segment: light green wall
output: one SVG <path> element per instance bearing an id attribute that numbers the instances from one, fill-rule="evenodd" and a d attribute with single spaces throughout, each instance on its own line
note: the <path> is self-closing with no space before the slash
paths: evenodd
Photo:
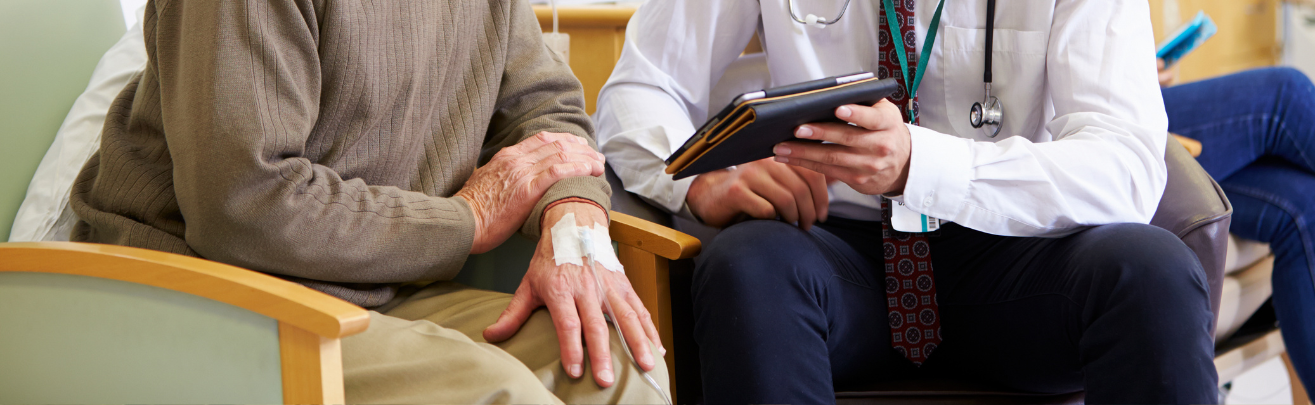
<path id="1" fill-rule="evenodd" d="M 13 219 L 35 170 L 76 97 L 85 89 L 94 67 L 106 50 L 121 37 L 125 29 L 122 11 L 118 0 L 1 0 L 0 5 L 0 240 L 8 239 Z"/>
<path id="2" fill-rule="evenodd" d="M 282 403 L 277 321 L 230 305 L 174 291 L 113 280 L 55 274 L 0 272 L 0 403 Z"/>

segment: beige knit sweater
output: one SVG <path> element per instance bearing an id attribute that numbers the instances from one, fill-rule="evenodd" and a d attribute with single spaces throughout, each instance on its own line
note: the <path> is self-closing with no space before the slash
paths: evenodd
<path id="1" fill-rule="evenodd" d="M 112 104 L 99 153 L 90 160 L 73 187 L 72 206 L 83 221 L 74 229 L 74 240 L 134 246 L 200 257 L 286 277 L 366 307 L 384 304 L 396 293 L 398 283 L 452 278 L 462 266 L 473 243 L 474 223 L 468 203 L 455 195 L 477 166 L 498 150 L 542 131 L 567 132 L 592 140 L 592 125 L 584 111 L 581 85 L 541 41 L 540 28 L 526 0 L 337 1 L 333 0 L 152 0 L 142 24 L 150 62 Z M 601 178 L 575 178 L 556 183 L 523 222 L 522 233 L 535 238 L 544 205 L 574 195 L 608 206 L 610 188 Z"/>

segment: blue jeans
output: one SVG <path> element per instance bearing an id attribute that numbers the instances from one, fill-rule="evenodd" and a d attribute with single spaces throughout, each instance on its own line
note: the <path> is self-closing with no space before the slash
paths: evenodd
<path id="1" fill-rule="evenodd" d="M 1315 152 L 1315 87 L 1304 74 L 1290 68 L 1266 68 L 1163 89 L 1170 131 L 1200 141 L 1204 147 L 1198 161 L 1221 185 L 1235 209 L 1230 232 L 1241 237 L 1269 243 L 1275 255 L 1273 278 L 1273 304 L 1289 354 L 1305 387 L 1315 387 L 1315 239 Z"/>
<path id="2" fill-rule="evenodd" d="M 708 404 L 739 403 L 823 404 L 835 402 L 834 391 L 863 390 L 873 383 L 913 379 L 960 379 L 1038 393 L 1066 393 L 1086 389 L 1088 403 L 1214 403 L 1217 399 L 1209 302 L 1204 273 L 1192 252 L 1175 235 L 1151 225 L 1119 224 L 1096 227 L 1062 238 L 1025 238 L 994 236 L 948 223 L 929 239 L 941 321 L 941 344 L 919 368 L 890 347 L 881 224 L 834 217 L 807 232 L 779 221 L 749 221 L 723 230 L 709 245 L 693 276 L 694 336 L 698 344 L 705 399 Z"/>

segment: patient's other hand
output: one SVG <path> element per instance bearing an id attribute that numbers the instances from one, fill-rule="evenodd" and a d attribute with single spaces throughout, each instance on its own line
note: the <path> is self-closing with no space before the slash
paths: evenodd
<path id="1" fill-rule="evenodd" d="M 544 214 L 543 232 L 527 273 L 508 306 L 496 322 L 484 331 L 483 336 L 489 342 L 503 341 L 514 335 L 536 309 L 543 306 L 547 307 L 558 335 L 563 368 L 574 379 L 582 376 L 585 344 L 595 380 L 601 387 L 610 387 L 615 381 L 610 350 L 610 331 L 605 320 L 601 299 L 607 299 L 618 318 L 618 327 L 622 329 L 635 358 L 644 370 L 651 371 L 656 364 L 649 342 L 657 347 L 660 355 L 664 352 L 651 316 L 637 296 L 624 273 L 611 271 L 599 265 L 596 272 L 606 285 L 607 297 L 599 297 L 594 277 L 588 268 L 567 263 L 558 267 L 555 262 L 550 228 L 567 213 L 574 213 L 577 225 L 608 224 L 608 218 L 601 208 L 589 203 L 569 202 L 557 205 Z"/>
<path id="2" fill-rule="evenodd" d="M 816 221 L 825 221 L 828 211 L 828 193 L 826 180 L 823 175 L 812 171 L 775 162 L 769 158 L 738 166 L 734 169 L 720 170 L 699 175 L 692 183 L 686 198 L 692 212 L 707 225 L 720 228 L 748 218 L 772 219 L 779 215 L 787 222 L 796 223 L 807 231 Z"/>
<path id="3" fill-rule="evenodd" d="M 485 165 L 475 170 L 464 186 L 455 195 L 464 198 L 471 207 L 476 223 L 476 231 L 470 254 L 483 253 L 501 244 L 523 224 L 533 207 L 552 185 L 565 178 L 583 176 L 601 176 L 604 172 L 604 156 L 590 147 L 585 139 L 571 134 L 542 132 L 515 145 L 502 149 Z"/>

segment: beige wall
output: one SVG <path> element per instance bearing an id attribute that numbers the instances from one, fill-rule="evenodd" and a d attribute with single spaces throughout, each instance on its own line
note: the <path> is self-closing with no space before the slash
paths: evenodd
<path id="1" fill-rule="evenodd" d="M 1181 61 L 1179 67 L 1179 83 L 1198 80 L 1258 67 L 1278 64 L 1280 53 L 1278 35 L 1278 13 L 1281 8 L 1279 0 L 1150 0 L 1151 16 L 1158 43 L 1203 9 L 1219 26 L 1219 33 Z M 1178 12 L 1176 16 L 1171 13 L 1176 2 Z"/>

